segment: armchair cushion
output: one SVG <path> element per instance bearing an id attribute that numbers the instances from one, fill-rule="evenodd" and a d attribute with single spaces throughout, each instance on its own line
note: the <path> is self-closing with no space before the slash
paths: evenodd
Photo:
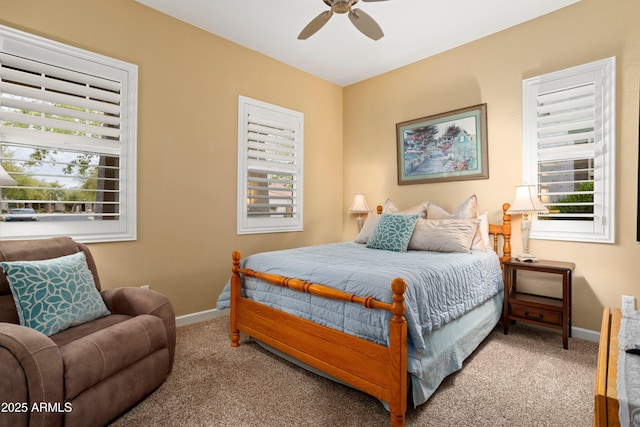
<path id="1" fill-rule="evenodd" d="M 72 399 L 91 387 L 123 370 L 157 351 L 163 351 L 168 361 L 167 336 L 162 320 L 156 316 L 148 315 L 140 315 L 77 339 L 59 348 L 65 366 L 64 375 L 65 399 Z M 162 376 L 168 374 L 168 366 L 166 366 Z"/>
<path id="2" fill-rule="evenodd" d="M 167 343 L 169 351 L 169 372 L 171 371 L 174 359 L 176 342 L 176 329 L 175 314 L 171 303 L 166 296 L 153 290 L 129 287 L 125 287 L 100 291 L 102 297 L 110 311 L 114 313 L 136 316 L 143 314 L 147 314 L 157 316 L 163 320 L 167 335 Z"/>
<path id="3" fill-rule="evenodd" d="M 16 304 L 20 324 L 36 330 L 48 336 L 55 334 L 72 326 L 78 325 L 110 314 L 94 282 L 92 274 L 88 267 L 84 251 L 74 254 L 46 260 L 1 262 L 0 266 L 4 270 Z"/>

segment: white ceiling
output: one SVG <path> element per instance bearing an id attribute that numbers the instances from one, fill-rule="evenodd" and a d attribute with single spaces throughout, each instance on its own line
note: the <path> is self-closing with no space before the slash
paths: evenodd
<path id="1" fill-rule="evenodd" d="M 366 37 L 353 26 L 347 15 L 335 14 L 322 29 L 305 41 L 296 40 L 299 33 L 315 16 L 330 8 L 321 0 L 135 0 L 138 2 L 226 39 L 342 86 L 349 85 L 417 61 L 538 17 L 577 2 L 578 0 L 392 0 L 377 2 L 360 2 L 354 7 L 362 9 L 379 23 L 386 36 L 375 42 Z"/>

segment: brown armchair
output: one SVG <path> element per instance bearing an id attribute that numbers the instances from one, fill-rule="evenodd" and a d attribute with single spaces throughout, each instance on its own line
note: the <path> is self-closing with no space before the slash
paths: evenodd
<path id="1" fill-rule="evenodd" d="M 100 294 L 111 314 L 61 331 L 50 336 L 21 325 L 15 303 L 4 272 L 0 268 L 0 402 L 4 405 L 0 414 L 0 426 L 97 426 L 106 424 L 130 408 L 162 384 L 172 368 L 175 348 L 175 315 L 170 301 L 160 293 L 142 288 L 120 288 L 101 291 Z M 28 261 L 53 259 L 83 251 L 97 290 L 101 289 L 96 266 L 88 247 L 69 238 L 53 238 L 40 240 L 0 241 L 0 261 Z"/>

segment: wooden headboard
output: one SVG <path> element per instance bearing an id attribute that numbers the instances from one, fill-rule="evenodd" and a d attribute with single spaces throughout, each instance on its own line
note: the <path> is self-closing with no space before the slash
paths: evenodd
<path id="1" fill-rule="evenodd" d="M 511 258 L 511 215 L 507 213 L 510 206 L 509 202 L 502 205 L 503 218 L 502 216 L 502 224 L 489 224 L 489 235 L 493 237 L 493 249 L 499 256 L 501 267 L 505 261 L 509 261 Z M 377 205 L 377 213 L 382 215 L 383 205 Z M 500 240 L 502 240 L 502 250 L 500 250 Z"/>

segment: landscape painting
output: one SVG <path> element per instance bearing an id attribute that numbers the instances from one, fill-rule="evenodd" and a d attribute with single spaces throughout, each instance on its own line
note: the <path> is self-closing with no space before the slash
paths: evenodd
<path id="1" fill-rule="evenodd" d="M 488 170 L 486 116 L 486 104 L 479 105 L 396 124 L 398 152 L 398 181 L 399 185 L 460 180 L 485 179 L 489 177 Z"/>

